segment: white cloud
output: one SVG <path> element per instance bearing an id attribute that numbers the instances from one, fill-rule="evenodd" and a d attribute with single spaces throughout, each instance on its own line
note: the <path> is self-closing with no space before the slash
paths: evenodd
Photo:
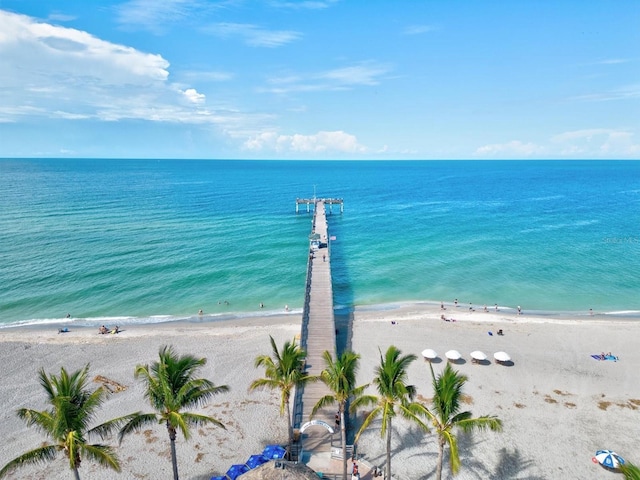
<path id="1" fill-rule="evenodd" d="M 204 94 L 198 93 L 195 89 L 191 88 L 182 91 L 182 93 L 190 103 L 197 104 L 203 104 L 205 101 L 206 97 Z"/>
<path id="2" fill-rule="evenodd" d="M 295 135 L 282 135 L 272 132 L 265 132 L 258 135 L 245 142 L 245 149 L 253 151 L 262 151 L 280 153 L 311 154 L 334 153 L 361 154 L 368 152 L 365 146 L 359 144 L 356 137 L 341 131 L 334 131 L 332 132 L 322 131 L 312 135 L 293 134 Z"/>
<path id="3" fill-rule="evenodd" d="M 560 151 L 563 155 L 572 156 L 598 157 L 602 156 L 611 157 L 617 156 L 624 157 L 637 157 L 640 153 L 640 144 L 635 143 L 634 133 L 628 130 L 622 130 L 598 128 L 596 129 L 587 129 L 565 132 L 552 137 L 552 141 L 559 146 Z"/>
<path id="4" fill-rule="evenodd" d="M 587 101 L 599 101 L 626 100 L 635 100 L 640 99 L 640 84 L 631 84 L 623 86 L 604 92 L 598 92 L 574 97 L 570 100 Z"/>
<path id="5" fill-rule="evenodd" d="M 359 64 L 306 75 L 298 75 L 286 74 L 279 77 L 272 77 L 267 81 L 271 86 L 261 90 L 282 95 L 291 92 L 303 92 L 322 91 L 341 90 L 350 89 L 359 85 L 372 86 L 380 84 L 381 79 L 392 69 L 388 65 L 371 62 L 365 62 Z"/>
<path id="6" fill-rule="evenodd" d="M 161 33 L 167 25 L 177 23 L 184 21 L 193 16 L 201 15 L 209 9 L 215 6 L 198 0 L 131 0 L 119 5 L 116 9 L 116 20 L 124 27 L 128 29 L 144 29 L 157 34 Z"/>
<path id="7" fill-rule="evenodd" d="M 268 30 L 258 26 L 250 24 L 226 23 L 220 23 L 204 28 L 204 32 L 224 38 L 235 37 L 240 37 L 248 45 L 256 47 L 265 47 L 272 48 L 281 46 L 296 40 L 302 36 L 301 33 L 293 31 L 276 31 Z"/>
<path id="8" fill-rule="evenodd" d="M 516 140 L 500 144 L 491 144 L 482 146 L 476 149 L 475 154 L 479 156 L 496 157 L 512 157 L 517 158 L 526 157 L 530 157 L 544 153 L 544 148 L 531 142 L 526 143 Z"/>

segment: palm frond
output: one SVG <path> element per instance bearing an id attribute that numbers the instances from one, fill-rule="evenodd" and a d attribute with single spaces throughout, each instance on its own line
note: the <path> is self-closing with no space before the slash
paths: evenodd
<path id="1" fill-rule="evenodd" d="M 111 468 L 117 472 L 121 471 L 120 464 L 115 454 L 115 449 L 110 446 L 98 444 L 85 444 L 82 448 L 83 453 L 87 458 L 92 460 L 105 467 Z"/>
<path id="2" fill-rule="evenodd" d="M 133 432 L 140 430 L 144 426 L 158 423 L 159 418 L 156 413 L 144 413 L 139 412 L 127 416 L 128 420 L 121 428 L 118 434 L 118 439 L 119 443 L 122 443 L 124 437 Z"/>
<path id="3" fill-rule="evenodd" d="M 3 467 L 0 471 L 0 479 L 16 469 L 24 466 L 45 463 L 56 458 L 59 448 L 54 445 L 46 445 L 27 452 L 12 460 Z"/>

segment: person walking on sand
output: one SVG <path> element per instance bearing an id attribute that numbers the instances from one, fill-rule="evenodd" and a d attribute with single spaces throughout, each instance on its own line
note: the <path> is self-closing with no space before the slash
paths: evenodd
<path id="1" fill-rule="evenodd" d="M 522 313 L 522 311 L 521 306 L 519 306 L 517 307 L 518 315 L 521 315 Z"/>

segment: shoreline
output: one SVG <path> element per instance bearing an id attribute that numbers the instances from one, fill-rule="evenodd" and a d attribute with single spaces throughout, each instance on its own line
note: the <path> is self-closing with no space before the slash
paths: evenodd
<path id="1" fill-rule="evenodd" d="M 403 314 L 408 311 L 414 311 L 418 314 L 445 313 L 449 316 L 453 313 L 457 320 L 494 321 L 509 321 L 514 319 L 531 322 L 580 321 L 640 321 L 640 310 L 619 309 L 605 312 L 575 311 L 524 310 L 519 316 L 516 307 L 498 306 L 498 311 L 493 307 L 487 305 L 488 312 L 483 311 L 483 306 L 474 305 L 471 313 L 463 303 L 456 307 L 452 302 L 444 302 L 445 310 L 440 310 L 440 302 L 425 300 L 394 302 L 384 304 L 358 305 L 352 307 L 336 306 L 334 310 L 335 316 L 378 314 Z M 294 308 L 288 311 L 284 309 L 274 310 L 257 310 L 245 312 L 230 312 L 218 314 L 210 314 L 170 317 L 172 316 L 159 316 L 141 318 L 126 316 L 86 318 L 55 318 L 38 320 L 22 321 L 0 325 L 0 332 L 18 329 L 58 329 L 66 327 L 70 329 L 98 328 L 102 324 L 110 324 L 131 327 L 158 327 L 162 325 L 196 325 L 225 324 L 233 322 L 250 324 L 252 321 L 262 323 L 266 318 L 278 323 L 282 317 L 299 317 L 303 310 Z"/>

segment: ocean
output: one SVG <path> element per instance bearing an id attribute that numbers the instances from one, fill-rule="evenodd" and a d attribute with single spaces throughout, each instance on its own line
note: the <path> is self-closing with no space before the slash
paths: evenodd
<path id="1" fill-rule="evenodd" d="M 335 197 L 344 199 L 344 213 L 336 205 L 328 214 L 330 234 L 336 237 L 331 246 L 335 304 L 340 311 L 358 308 L 390 308 L 404 302 L 451 302 L 456 298 L 463 304 L 514 307 L 520 304 L 525 312 L 558 312 L 640 315 L 640 161 L 235 161 L 52 159 L 0 159 L 0 326 L 67 322 L 80 325 L 151 323 L 173 320 L 197 321 L 282 313 L 286 304 L 294 313 L 302 309 L 311 218 L 304 205 L 295 213 L 296 198 Z"/>

